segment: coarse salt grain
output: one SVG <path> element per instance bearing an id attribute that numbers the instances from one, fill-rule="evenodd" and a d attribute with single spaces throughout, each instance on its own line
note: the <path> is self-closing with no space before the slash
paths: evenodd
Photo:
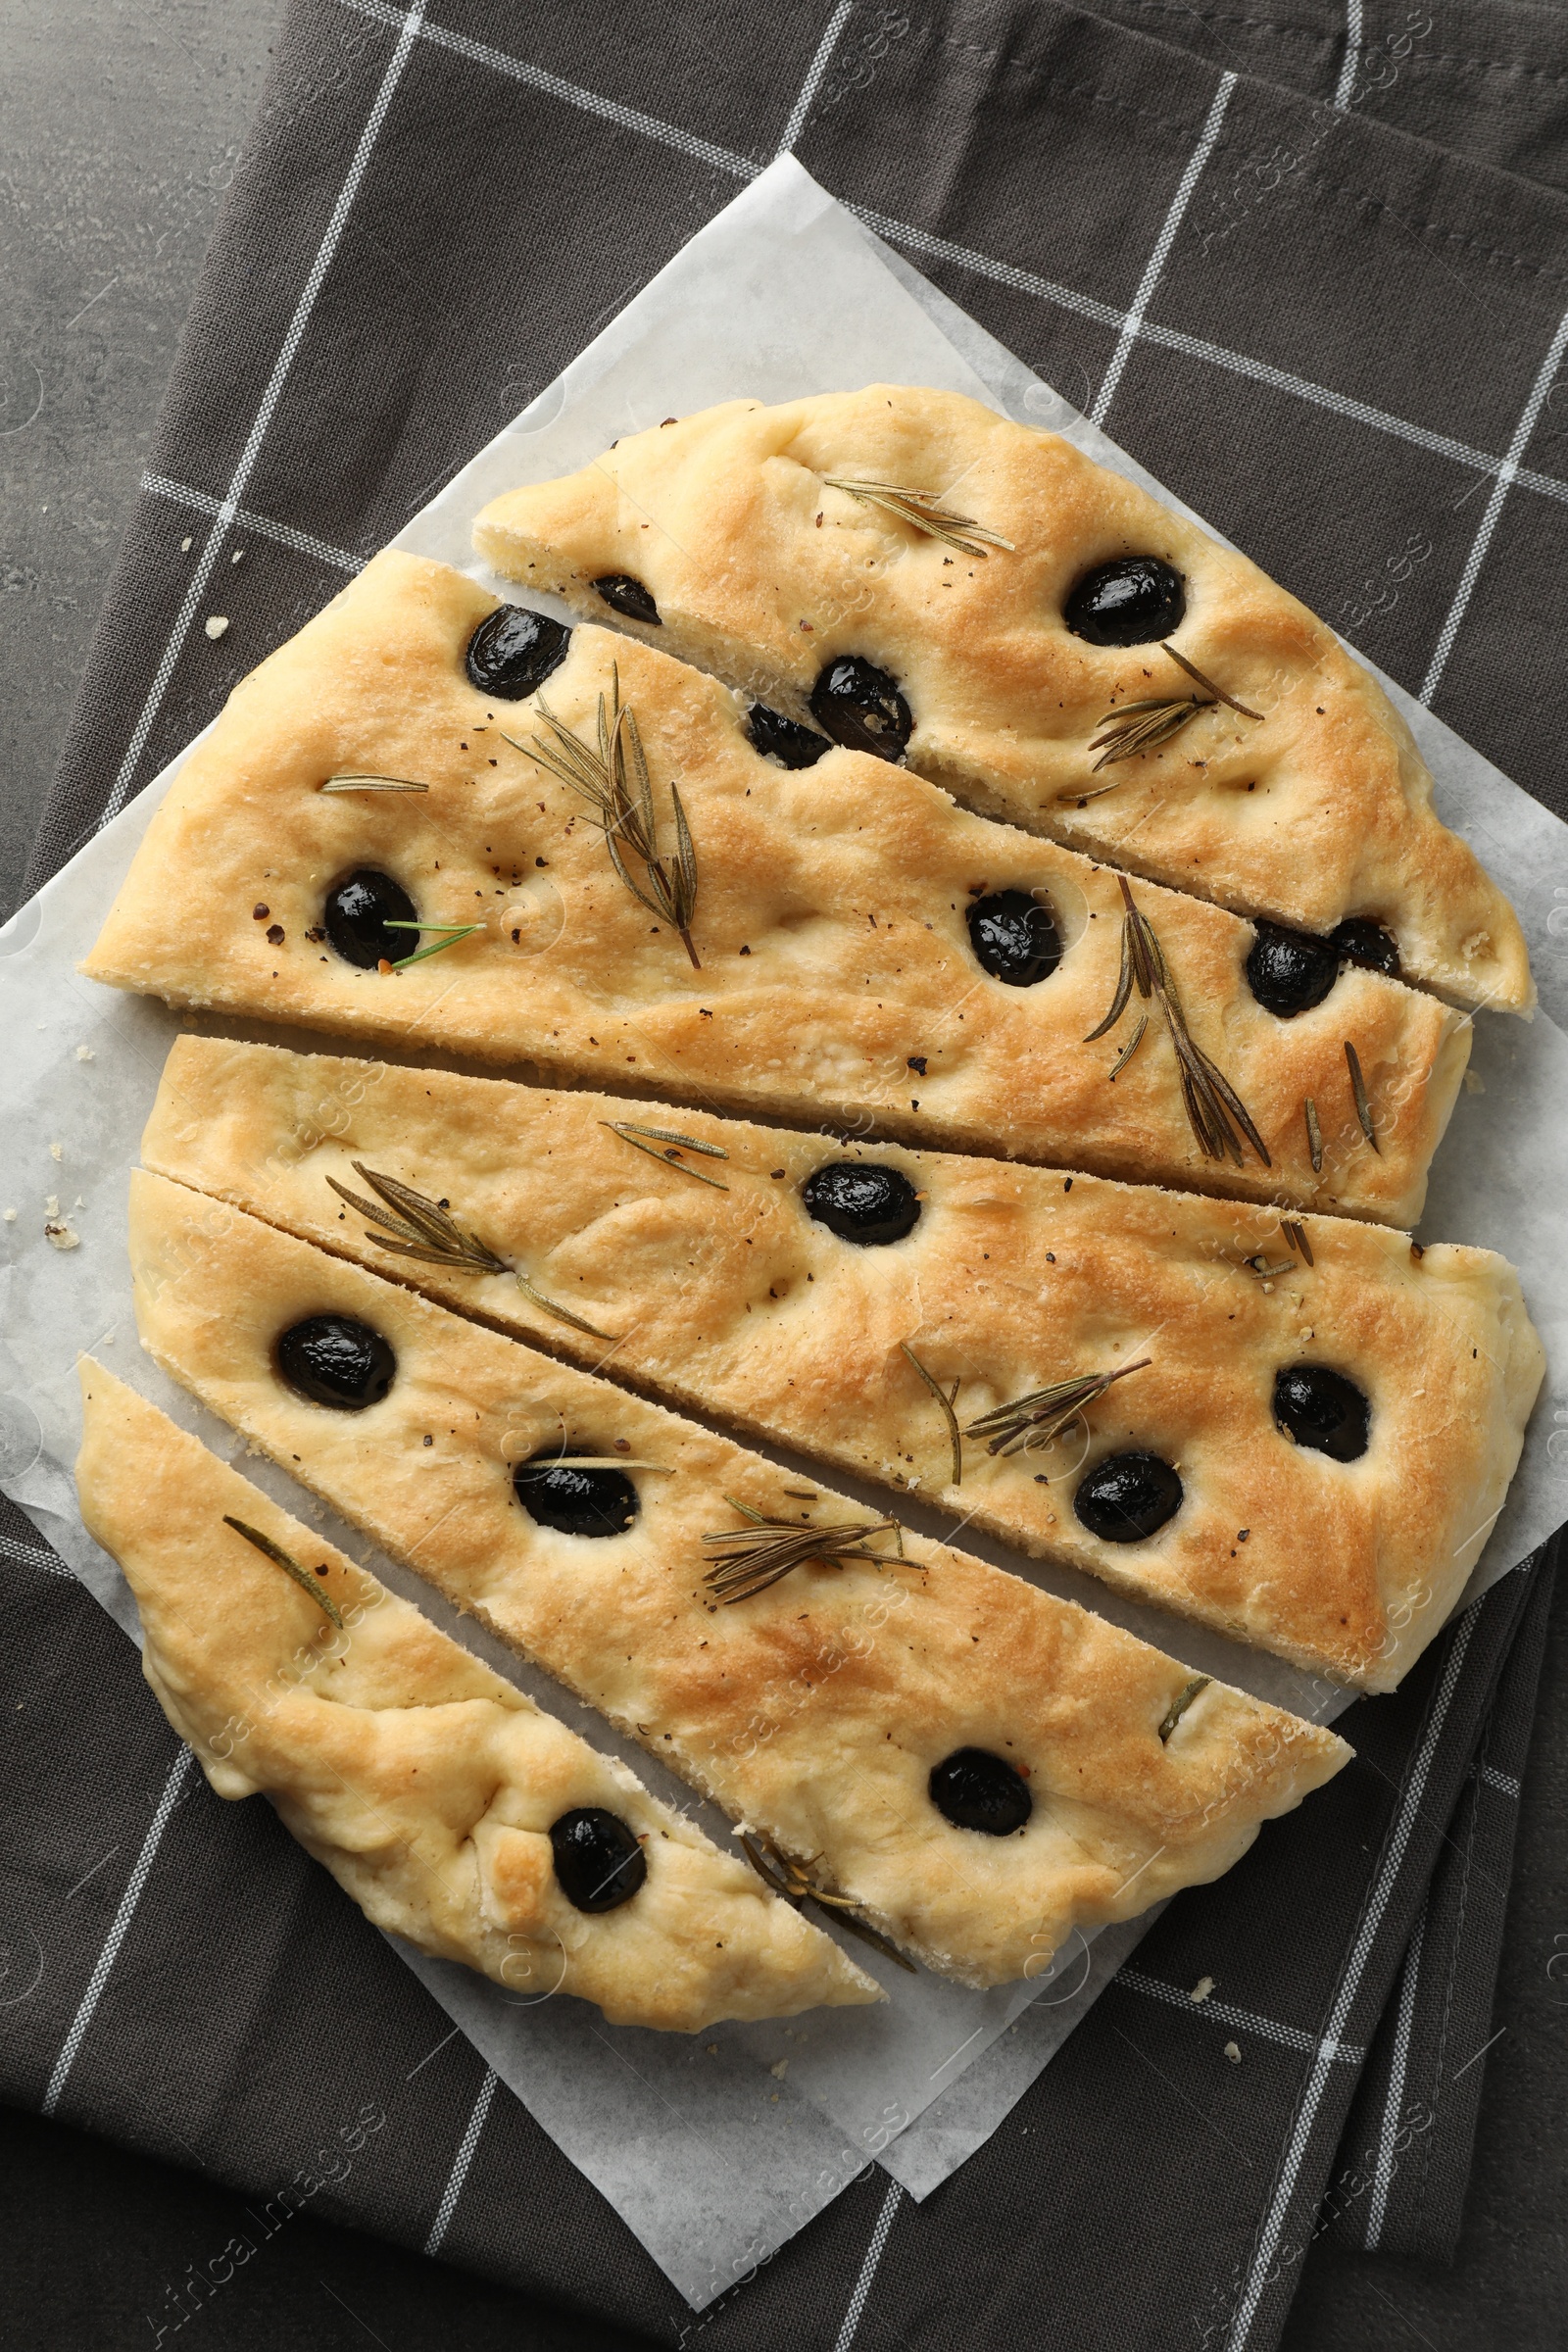
<path id="1" fill-rule="evenodd" d="M 208 616 L 204 624 L 207 637 L 214 641 L 220 639 L 230 626 L 226 616 L 214 614 Z"/>

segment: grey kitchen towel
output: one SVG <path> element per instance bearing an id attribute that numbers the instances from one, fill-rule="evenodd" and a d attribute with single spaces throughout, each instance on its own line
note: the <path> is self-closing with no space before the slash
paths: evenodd
<path id="1" fill-rule="evenodd" d="M 1568 330 L 1568 198 L 1369 115 L 1062 5 L 877 8 L 843 0 L 738 13 L 706 0 L 571 0 L 527 18 L 491 0 L 297 0 L 182 340 L 142 499 L 111 584 L 34 870 L 40 880 L 210 718 L 234 681 L 309 615 L 722 204 L 783 147 L 1166 481 L 1561 814 L 1563 783 L 1539 714 L 1554 685 L 1567 484 L 1552 403 Z M 693 2321 L 636 2243 L 263 1806 L 220 1807 L 164 1726 L 122 1639 L 12 1513 L 0 1545 L 15 1593 L 6 1701 L 4 2094 L 242 2184 L 269 2228 L 302 2205 L 458 2260 L 651 2342 L 982 2345 L 1029 2331 L 1048 2297 L 1074 2347 L 1166 2345 L 1174 2312 L 1200 2342 L 1261 2348 L 1276 2341 L 1364 2062 L 1440 1861 L 1537 1568 L 1511 1575 L 1447 1633 L 1394 1697 L 1360 1703 L 1345 1721 L 1359 1761 L 1216 1886 L 1182 1896 L 986 2149 L 918 2208 L 875 2167 L 760 2273 Z M 299 2032 L 300 1953 L 335 1998 L 331 2044 Z M 1492 1997 L 1485 1939 L 1464 1946 L 1471 2008 Z"/>

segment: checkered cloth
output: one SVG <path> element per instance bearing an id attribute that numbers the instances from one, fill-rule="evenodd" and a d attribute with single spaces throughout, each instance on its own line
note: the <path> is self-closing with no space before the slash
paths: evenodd
<path id="1" fill-rule="evenodd" d="M 297 0 L 182 342 L 139 511 L 114 575 L 34 871 L 43 878 L 210 718 L 235 680 L 299 625 L 710 217 L 783 147 L 1191 503 L 1562 814 L 1562 774 L 1534 719 L 1559 664 L 1568 464 L 1552 397 L 1568 330 L 1568 141 L 1562 122 L 1568 20 L 1544 7 L 1261 0 L 1243 16 L 1111 0 L 1094 17 L 1062 6 L 794 1 L 745 15 L 711 0 L 564 0 L 543 13 L 467 0 Z M 1313 2232 L 1440 2256 L 1452 2247 L 1468 2165 L 1550 1565 L 1532 1561 L 1455 1622 L 1393 1697 L 1359 1703 L 1343 1722 L 1358 1760 L 1216 1886 L 1180 1896 L 985 2149 L 919 2206 L 874 2166 L 767 2266 L 693 2321 L 647 2255 L 265 1806 L 220 1804 L 163 1722 L 118 1631 L 8 1508 L 0 1528 L 7 1582 L 0 2093 L 243 2187 L 264 2230 L 306 2209 L 449 2258 L 650 2342 L 851 2352 L 1058 2339 L 1086 2352 L 1275 2345 Z"/>

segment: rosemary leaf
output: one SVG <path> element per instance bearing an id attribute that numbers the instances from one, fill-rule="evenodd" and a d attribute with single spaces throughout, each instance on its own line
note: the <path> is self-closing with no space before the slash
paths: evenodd
<path id="1" fill-rule="evenodd" d="M 611 700 L 598 696 L 595 747 L 584 742 L 560 720 L 541 698 L 535 706 L 551 736 L 534 735 L 525 745 L 507 735 L 509 742 L 588 802 L 603 835 L 614 871 L 632 896 L 680 935 L 694 968 L 702 968 L 692 937 L 698 883 L 695 849 L 677 786 L 670 786 L 675 833 L 674 855 L 661 854 L 652 785 L 635 714 L 619 698 L 618 665 L 612 667 Z M 625 860 L 627 851 L 643 867 L 643 880 L 636 878 Z"/>
<path id="2" fill-rule="evenodd" d="M 1137 1051 L 1149 1026 L 1148 1014 L 1140 1016 L 1130 1041 L 1124 1046 L 1109 1073 L 1109 1083 L 1114 1083 Z"/>
<path id="3" fill-rule="evenodd" d="M 1242 715 L 1260 722 L 1263 715 L 1242 704 L 1204 674 L 1184 655 L 1168 642 L 1162 641 L 1161 650 L 1206 692 Z"/>
<path id="4" fill-rule="evenodd" d="M 1211 1677 L 1200 1675 L 1190 1680 L 1173 1702 L 1158 1727 L 1158 1736 L 1162 1743 L 1167 1742 L 1188 1708 L 1209 1684 Z"/>
<path id="5" fill-rule="evenodd" d="M 1088 749 L 1102 753 L 1090 771 L 1097 774 L 1103 766 L 1158 749 L 1182 730 L 1199 711 L 1215 707 L 1212 701 L 1195 697 L 1182 697 L 1134 702 L 1116 708 L 1101 720 L 1102 731 L 1090 742 Z"/>
<path id="6" fill-rule="evenodd" d="M 1302 1103 L 1311 1164 L 1315 1174 L 1321 1174 L 1324 1154 L 1323 1139 L 1315 1103 L 1312 1098 L 1307 1097 Z"/>
<path id="7" fill-rule="evenodd" d="M 660 1161 L 711 1187 L 728 1192 L 730 1187 L 700 1169 L 684 1165 L 680 1152 L 687 1151 L 725 1160 L 730 1156 L 722 1148 L 671 1131 L 636 1126 L 629 1122 L 601 1122 L 602 1125 L 635 1148 Z M 661 1143 L 669 1148 L 660 1152 L 653 1147 Z"/>
<path id="8" fill-rule="evenodd" d="M 407 921 L 383 918 L 383 928 L 410 930 L 419 934 L 441 932 L 446 934 L 431 945 L 393 962 L 390 969 L 399 971 L 444 951 L 483 928 L 482 924 L 444 925 L 415 921 Z"/>
<path id="9" fill-rule="evenodd" d="M 313 1598 L 339 1630 L 344 1630 L 344 1620 L 336 1603 L 316 1579 L 283 1549 L 259 1530 L 228 1514 L 224 1514 L 223 1523 L 231 1528 L 282 1569 Z"/>
<path id="10" fill-rule="evenodd" d="M 1299 1254 L 1308 1268 L 1314 1267 L 1315 1262 L 1310 1243 L 1304 1228 L 1298 1220 L 1282 1221 L 1282 1230 L 1293 1250 Z"/>
<path id="11" fill-rule="evenodd" d="M 917 1973 L 914 1965 L 877 1930 L 861 1918 L 853 1898 L 833 1894 L 815 1886 L 798 1866 L 780 1854 L 775 1847 L 743 1834 L 741 1843 L 753 1867 L 774 1892 L 797 1906 L 811 1900 L 838 1924 L 908 1973 Z"/>
<path id="12" fill-rule="evenodd" d="M 958 1487 L 962 1481 L 961 1435 L 955 1408 L 960 1381 L 956 1378 L 951 1394 L 946 1393 L 930 1372 L 920 1361 L 906 1343 L 900 1342 L 901 1350 L 932 1394 L 944 1417 L 950 1442 L 952 1461 L 952 1486 Z"/>
<path id="13" fill-rule="evenodd" d="M 530 1302 L 543 1312 L 584 1333 L 611 1344 L 614 1343 L 616 1336 L 608 1334 L 579 1315 L 548 1298 L 517 1270 L 512 1269 L 516 1285 Z"/>
<path id="14" fill-rule="evenodd" d="M 727 1496 L 752 1524 L 742 1528 L 704 1534 L 703 1546 L 717 1561 L 703 1581 L 725 1605 L 756 1596 L 809 1560 L 836 1567 L 845 1559 L 860 1559 L 882 1566 L 886 1560 L 868 1547 L 871 1542 L 889 1534 L 896 1537 L 902 1553 L 902 1531 L 893 1519 L 812 1526 L 791 1521 L 771 1520 Z"/>
<path id="15" fill-rule="evenodd" d="M 1107 1016 L 1082 1041 L 1092 1044 L 1113 1027 L 1127 1007 L 1134 985 L 1144 1002 L 1152 1002 L 1162 1016 L 1176 1055 L 1184 1106 L 1200 1148 L 1211 1159 L 1231 1158 L 1238 1167 L 1244 1163 L 1243 1143 L 1250 1145 L 1264 1166 L 1272 1165 L 1270 1154 L 1247 1108 L 1225 1075 L 1192 1039 L 1180 1000 L 1154 928 L 1136 904 L 1125 875 L 1117 875 L 1124 906 L 1120 971 Z M 1146 1015 L 1109 1075 L 1113 1082 L 1141 1041 L 1148 1020 Z"/>
<path id="16" fill-rule="evenodd" d="M 843 477 L 823 476 L 824 487 L 837 490 L 889 513 L 909 526 L 970 557 L 986 560 L 991 547 L 1012 552 L 1015 545 L 973 518 L 942 507 L 936 493 Z"/>
<path id="17" fill-rule="evenodd" d="M 987 1451 L 994 1456 L 1010 1454 L 1023 1446 L 1048 1445 L 1081 1412 L 1118 1381 L 1152 1362 L 1148 1357 L 1105 1373 L 1079 1375 L 1029 1394 L 987 1412 L 968 1425 L 965 1436 L 988 1439 Z"/>
<path id="18" fill-rule="evenodd" d="M 376 775 L 344 772 L 332 775 L 316 788 L 322 794 L 337 794 L 364 790 L 402 793 L 426 794 L 430 786 L 425 782 Z"/>
<path id="19" fill-rule="evenodd" d="M 542 1311 L 596 1338 L 610 1342 L 614 1338 L 539 1292 L 523 1275 L 488 1248 L 476 1234 L 463 1229 L 444 1207 L 397 1180 L 354 1160 L 355 1171 L 378 1197 L 381 1205 L 362 1198 L 328 1175 L 326 1182 L 339 1198 L 383 1230 L 367 1233 L 366 1238 L 388 1251 L 457 1271 L 512 1276 L 525 1296 Z"/>
<path id="20" fill-rule="evenodd" d="M 1357 1117 L 1365 1138 L 1373 1150 L 1381 1155 L 1381 1148 L 1376 1134 L 1358 1055 L 1352 1043 L 1346 1041 L 1344 1049 L 1349 1074 Z"/>

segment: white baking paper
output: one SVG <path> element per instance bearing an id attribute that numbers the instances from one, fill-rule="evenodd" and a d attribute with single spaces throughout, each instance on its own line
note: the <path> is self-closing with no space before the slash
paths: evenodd
<path id="1" fill-rule="evenodd" d="M 699 2308 L 788 2238 L 872 2158 L 922 2196 L 980 2146 L 1072 2029 L 1148 1922 L 1070 1941 L 1046 1979 L 978 1996 L 924 1974 L 910 1979 L 856 1946 L 892 1995 L 878 2011 L 821 2012 L 788 2025 L 718 2029 L 700 2041 L 606 2027 L 593 2010 L 571 2000 L 521 2001 L 463 1970 L 403 1953 L 466 2034 L 612 2203 L 689 2303 Z M 723 1838 L 728 1825 L 543 1677 L 532 1675 L 313 1502 L 159 1374 L 137 1350 L 124 1251 L 125 1185 L 170 1042 L 182 1023 L 163 1006 L 93 986 L 75 973 L 172 770 L 160 777 L 0 932 L 0 1004 L 11 1072 L 0 1151 L 0 1482 L 130 1634 L 135 1610 L 119 1573 L 82 1531 L 70 1471 L 77 1440 L 75 1357 L 89 1348 L 519 1683 Z M 741 393 L 772 400 L 884 379 L 943 385 L 1057 430 L 1162 497 L 1159 486 L 786 160 L 755 181 L 401 536 L 399 544 L 486 578 L 468 544 L 473 514 L 502 488 L 573 469 L 619 435 Z M 1436 1168 L 1423 1236 L 1487 1243 L 1518 1263 L 1554 1369 L 1510 1497 L 1469 1590 L 1483 1590 L 1568 1517 L 1568 1255 L 1561 1171 L 1568 1157 L 1568 1039 L 1544 1016 L 1531 1024 L 1481 1015 L 1472 1072 Z M 1439 808 L 1476 847 L 1522 911 L 1544 1004 L 1568 1015 L 1568 831 L 1396 688 L 1438 781 Z M 1324 1721 L 1348 1702 L 1336 1687 L 1114 1595 L 1090 1580 L 1022 1560 L 967 1529 L 968 1547 L 1118 1621 L 1194 1665 Z M 937 1535 L 951 1523 L 910 1498 L 909 1522 Z M 44 1239 L 45 1221 L 68 1224 L 80 1246 L 58 1250 Z M 239 1035 L 244 1024 L 185 1023 Z"/>

